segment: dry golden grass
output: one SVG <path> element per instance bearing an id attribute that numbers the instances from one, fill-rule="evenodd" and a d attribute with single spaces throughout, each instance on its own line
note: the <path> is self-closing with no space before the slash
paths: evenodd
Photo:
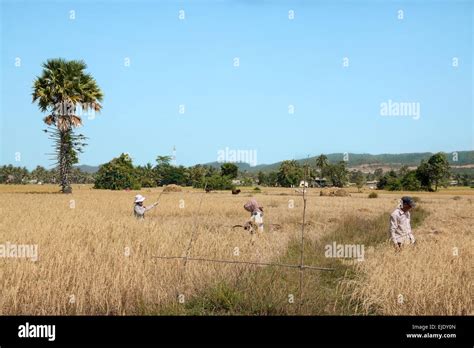
<path id="1" fill-rule="evenodd" d="M 163 193 L 158 207 L 148 213 L 145 221 L 137 221 L 132 214 L 133 195 L 140 193 L 147 197 L 146 203 L 151 204 L 158 196 L 162 189 L 145 189 L 139 192 L 93 190 L 87 185 L 75 185 L 73 195 L 53 194 L 58 189 L 53 186 L 0 186 L 0 243 L 38 244 L 39 259 L 36 263 L 25 259 L 0 258 L 0 314 L 119 314 L 158 313 L 171 304 L 178 303 L 179 294 L 184 294 L 185 301 L 203 289 L 214 285 L 223 279 L 236 279 L 256 268 L 189 261 L 185 273 L 182 261 L 157 259 L 152 256 L 184 256 L 192 234 L 195 238 L 189 256 L 266 262 L 273 261 L 285 253 L 289 242 L 300 234 L 303 199 L 292 189 L 262 188 L 262 192 L 255 194 L 248 188 L 239 195 L 223 192 L 204 193 L 186 187 L 180 192 Z M 432 215 L 417 233 L 419 242 L 416 251 L 407 250 L 396 256 L 388 246 L 381 246 L 361 264 L 361 281 L 354 285 L 354 295 L 364 299 L 366 306 L 379 306 L 382 314 L 451 314 L 472 313 L 472 304 L 468 295 L 471 286 L 468 266 L 472 256 L 472 204 L 467 194 L 455 202 L 449 195 L 417 194 Z M 393 209 L 400 194 L 381 193 L 379 199 L 367 199 L 367 193 L 352 193 L 352 197 L 319 197 L 319 189 L 309 189 L 306 233 L 309 239 L 316 240 L 334 229 L 346 215 L 374 218 Z M 248 217 L 242 206 L 251 195 L 265 206 L 265 223 L 281 224 L 282 230 L 262 233 L 254 240 L 243 230 L 232 230 L 231 225 L 243 223 Z M 405 294 L 405 306 L 396 306 L 398 293 Z M 459 256 L 454 259 L 449 256 L 454 246 L 459 247 Z M 441 233 L 431 233 L 433 227 Z M 71 208 L 71 199 L 76 207 Z"/>
<path id="2" fill-rule="evenodd" d="M 464 196 L 459 199 L 442 195 L 423 195 L 421 204 L 430 214 L 421 227 L 414 231 L 418 242 L 413 246 L 406 247 L 401 253 L 395 253 L 390 242 L 380 245 L 366 257 L 366 261 L 358 264 L 358 278 L 354 281 L 348 281 L 345 291 L 350 293 L 352 298 L 358 300 L 362 305 L 355 310 L 363 314 L 376 312 L 385 315 L 473 315 L 473 271 L 474 243 L 473 236 L 474 216 L 471 196 Z"/>

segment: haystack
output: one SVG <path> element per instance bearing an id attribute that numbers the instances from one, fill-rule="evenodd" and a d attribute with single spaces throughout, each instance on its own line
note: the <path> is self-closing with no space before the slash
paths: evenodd
<path id="1" fill-rule="evenodd" d="M 182 191 L 182 187 L 178 185 L 172 184 L 168 185 L 166 185 L 163 190 L 163 192 L 180 192 Z"/>
<path id="2" fill-rule="evenodd" d="M 342 197 L 346 197 L 351 195 L 345 190 L 343 189 L 325 189 L 320 191 L 320 196 L 328 196 L 335 197 L 333 196 Z"/>
<path id="3" fill-rule="evenodd" d="M 334 191 L 334 195 L 339 197 L 343 197 L 350 196 L 350 195 L 346 190 L 342 189 L 337 189 L 339 190 Z"/>

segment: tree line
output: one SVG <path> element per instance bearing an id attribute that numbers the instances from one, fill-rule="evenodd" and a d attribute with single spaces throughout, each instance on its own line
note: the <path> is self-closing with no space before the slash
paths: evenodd
<path id="1" fill-rule="evenodd" d="M 199 164 L 191 167 L 177 166 L 171 165 L 171 156 L 157 156 L 155 165 L 148 163 L 144 166 L 134 166 L 130 157 L 126 154 L 121 154 L 120 156 L 101 166 L 97 172 L 94 187 L 100 189 L 139 189 L 143 187 L 154 187 L 174 184 L 182 186 L 192 186 L 196 188 L 203 188 L 213 190 L 229 190 L 235 187 L 232 180 L 237 178 L 238 174 L 238 167 L 232 163 L 225 163 L 221 165 L 220 170 L 214 167 Z M 249 185 L 253 183 L 250 178 L 242 180 Z"/>
<path id="2" fill-rule="evenodd" d="M 323 154 L 314 167 L 308 164 L 301 165 L 295 160 L 282 161 L 278 171 L 268 173 L 260 172 L 256 173 L 240 172 L 237 165 L 233 163 L 223 163 L 219 169 L 212 166 L 198 164 L 190 167 L 178 166 L 172 166 L 170 156 L 157 156 L 155 166 L 150 163 L 144 166 L 134 166 L 128 154 L 121 154 L 120 156 L 101 166 L 97 174 L 94 187 L 104 189 L 138 189 L 142 187 L 154 187 L 172 184 L 217 190 L 233 189 L 237 184 L 243 186 L 251 186 L 257 184 L 263 186 L 296 187 L 303 180 L 310 182 L 318 176 L 328 176 L 330 185 L 342 187 L 348 183 L 348 172 L 345 161 L 331 164 Z M 238 179 L 237 183 L 232 180 Z"/>
<path id="3" fill-rule="evenodd" d="M 256 185 L 274 187 L 298 187 L 303 180 L 311 185 L 343 187 L 351 183 L 360 189 L 369 181 L 377 180 L 377 188 L 394 191 L 398 190 L 417 191 L 421 190 L 435 191 L 441 186 L 446 187 L 450 180 L 456 180 L 459 186 L 472 186 L 472 175 L 452 173 L 444 153 L 433 154 L 428 160 L 422 160 L 419 166 L 411 171 L 407 166 L 402 166 L 398 171 L 392 170 L 384 173 L 380 167 L 372 173 L 364 173 L 360 171 L 348 171 L 346 162 L 342 161 L 330 163 L 325 155 L 320 155 L 316 160 L 309 163 L 301 164 L 294 160 L 283 161 L 278 170 L 265 173 L 261 171 L 254 173 L 239 170 L 238 166 L 232 163 L 224 163 L 218 168 L 213 166 L 200 164 L 189 167 L 171 165 L 171 156 L 157 156 L 155 165 L 148 163 L 144 165 L 134 166 L 131 159 L 127 154 L 123 154 L 100 166 L 97 173 L 86 173 L 75 167 L 71 168 L 69 175 L 69 182 L 77 184 L 94 184 L 94 188 L 115 190 L 130 189 L 136 190 L 145 187 L 155 187 L 173 184 L 213 190 L 229 190 L 238 186 L 249 186 Z M 43 167 L 38 166 L 30 172 L 24 167 L 15 167 L 11 165 L 0 166 L 0 183 L 15 184 L 42 183 L 61 184 L 60 178 L 61 172 L 56 168 L 48 170 Z"/>
<path id="4" fill-rule="evenodd" d="M 30 183 L 39 184 L 57 184 L 60 182 L 59 177 L 59 172 L 57 168 L 47 169 L 41 166 L 38 166 L 30 172 L 26 167 L 16 167 L 12 165 L 0 166 L 0 184 L 26 184 Z M 85 172 L 76 167 L 72 167 L 69 174 L 69 178 L 72 183 L 81 184 L 92 184 L 95 180 L 95 174 Z"/>
<path id="5" fill-rule="evenodd" d="M 459 186 L 472 186 L 472 177 L 466 174 L 463 175 L 451 173 L 450 166 L 446 154 L 442 153 L 436 153 L 427 160 L 422 160 L 419 166 L 414 170 L 409 170 L 407 166 L 403 166 L 398 172 L 390 171 L 383 176 L 379 181 L 377 185 L 377 189 L 384 189 L 394 191 L 400 190 L 415 191 L 423 190 L 430 191 L 437 191 L 439 187 L 447 187 L 451 179 L 455 180 Z"/>

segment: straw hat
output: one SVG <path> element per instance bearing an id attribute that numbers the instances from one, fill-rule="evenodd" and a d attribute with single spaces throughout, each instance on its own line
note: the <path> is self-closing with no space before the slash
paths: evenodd
<path id="1" fill-rule="evenodd" d="M 135 200 L 134 203 L 136 203 L 143 202 L 145 199 L 146 198 L 141 195 L 139 194 L 135 196 Z"/>

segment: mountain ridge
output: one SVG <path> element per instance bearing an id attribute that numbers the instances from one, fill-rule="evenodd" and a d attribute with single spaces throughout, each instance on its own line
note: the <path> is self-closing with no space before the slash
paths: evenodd
<path id="1" fill-rule="evenodd" d="M 335 163 L 346 159 L 348 168 L 355 168 L 363 166 L 370 167 L 392 167 L 396 168 L 403 165 L 412 166 L 418 166 L 421 160 L 425 160 L 435 153 L 429 152 L 415 152 L 413 153 L 387 154 L 351 153 L 336 153 L 326 154 L 330 163 Z M 457 166 L 474 165 L 474 151 L 454 151 L 447 153 L 450 165 Z M 267 172 L 277 170 L 282 161 L 273 163 L 256 165 L 252 167 L 247 163 L 243 163 L 239 162 L 235 163 L 239 168 L 240 171 L 246 171 L 252 173 L 260 171 Z M 97 172 L 100 166 L 94 166 L 83 164 L 76 166 L 79 170 L 89 173 L 93 173 Z M 297 159 L 296 161 L 301 164 L 307 162 L 314 165 L 318 156 L 313 156 L 306 159 Z M 202 164 L 218 168 L 224 163 L 215 161 Z"/>

